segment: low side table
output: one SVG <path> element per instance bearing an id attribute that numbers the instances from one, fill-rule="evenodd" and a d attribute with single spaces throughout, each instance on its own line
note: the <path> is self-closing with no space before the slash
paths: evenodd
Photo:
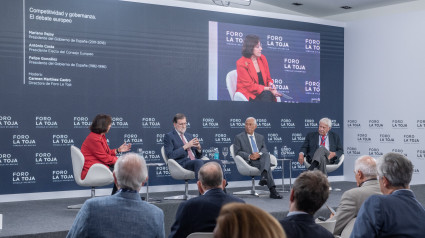
<path id="1" fill-rule="evenodd" d="M 289 169 L 290 175 L 289 177 L 290 181 L 290 188 L 292 188 L 292 170 L 291 163 L 292 159 L 288 159 L 282 158 L 284 159 L 277 159 L 277 161 L 282 161 L 282 192 L 290 192 L 290 190 L 286 191 L 285 189 L 284 174 L 284 165 L 285 161 L 289 161 L 289 165 L 290 165 Z"/>
<path id="2" fill-rule="evenodd" d="M 147 174 L 148 180 L 146 182 L 146 201 L 152 203 L 159 202 L 155 200 L 151 201 L 149 199 L 149 167 L 162 166 L 166 164 L 164 163 L 146 163 L 147 169 Z"/>

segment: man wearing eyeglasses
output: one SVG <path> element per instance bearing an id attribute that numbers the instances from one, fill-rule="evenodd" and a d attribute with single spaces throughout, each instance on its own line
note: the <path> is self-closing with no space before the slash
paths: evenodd
<path id="1" fill-rule="evenodd" d="M 192 134 L 186 132 L 187 127 L 187 123 L 186 116 L 181 113 L 177 113 L 173 119 L 174 130 L 166 134 L 164 138 L 164 147 L 165 153 L 169 159 L 174 159 L 178 163 L 184 168 L 195 172 L 195 178 L 198 179 L 198 173 L 203 164 L 207 162 L 211 162 L 212 160 L 202 160 L 202 149 L 200 144 L 198 138 L 193 138 Z M 222 168 L 224 168 L 220 160 L 214 160 L 215 162 L 219 163 Z"/>

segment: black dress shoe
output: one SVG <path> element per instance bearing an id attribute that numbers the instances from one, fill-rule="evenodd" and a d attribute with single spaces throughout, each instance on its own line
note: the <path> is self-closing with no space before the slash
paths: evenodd
<path id="1" fill-rule="evenodd" d="M 276 191 L 275 187 L 271 187 L 273 188 L 270 188 L 270 198 L 275 199 L 282 199 L 283 197 Z"/>

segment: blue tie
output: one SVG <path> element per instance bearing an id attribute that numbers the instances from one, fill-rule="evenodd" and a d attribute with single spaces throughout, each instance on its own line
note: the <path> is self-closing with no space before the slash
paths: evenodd
<path id="1" fill-rule="evenodd" d="M 251 143 L 253 150 L 254 154 L 256 152 L 258 152 L 258 148 L 254 139 L 253 136 L 249 136 L 251 141 Z"/>

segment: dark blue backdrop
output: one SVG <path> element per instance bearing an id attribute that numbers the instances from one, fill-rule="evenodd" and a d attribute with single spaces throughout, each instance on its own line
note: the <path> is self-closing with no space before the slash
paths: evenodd
<path id="1" fill-rule="evenodd" d="M 258 17 L 128 2 L 97 0 L 79 0 L 71 1 L 43 0 L 25 1 L 5 0 L 0 3 L 0 183 L 1 194 L 73 190 L 81 188 L 74 183 L 69 147 L 74 144 L 79 148 L 89 132 L 87 128 L 94 116 L 99 113 L 107 113 L 113 117 L 113 126 L 107 137 L 112 148 L 119 146 L 124 140 L 134 143 L 133 152 L 142 147 L 147 162 L 162 162 L 160 151 L 163 135 L 172 129 L 172 116 L 178 112 L 186 113 L 190 125 L 189 132 L 197 134 L 207 152 L 213 148 L 229 147 L 236 134 L 244 130 L 243 125 L 246 117 L 253 116 L 260 120 L 257 131 L 266 137 L 269 150 L 273 153 L 277 150 L 278 156 L 292 159 L 293 177 L 304 169 L 296 163 L 298 150 L 306 133 L 317 129 L 318 120 L 326 115 L 335 121 L 334 130 L 343 138 L 342 126 L 343 118 L 343 89 L 344 29 L 339 27 Z M 208 25 L 209 21 L 320 33 L 320 104 L 252 103 L 208 100 Z M 166 166 L 150 168 L 150 185 L 158 185 L 180 183 L 169 176 Z M 234 165 L 229 165 L 226 170 L 229 181 L 250 179 L 239 175 Z M 275 178 L 280 178 L 281 170 L 280 165 L 275 171 Z M 232 160 L 228 154 L 226 158 L 220 153 L 220 159 Z M 342 175 L 341 168 L 331 175 Z M 290 174 L 287 166 L 286 176 Z"/>

